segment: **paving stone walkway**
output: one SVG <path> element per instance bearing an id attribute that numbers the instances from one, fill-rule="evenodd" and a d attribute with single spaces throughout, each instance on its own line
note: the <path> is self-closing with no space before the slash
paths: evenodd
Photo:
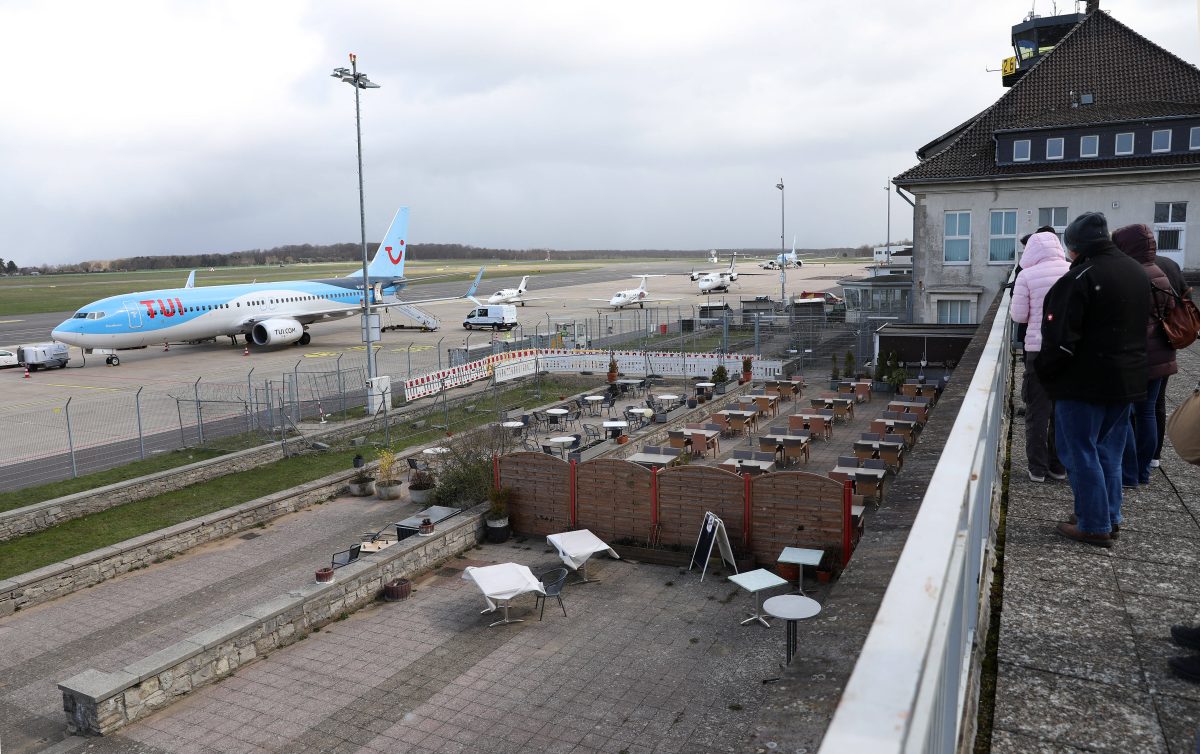
<path id="1" fill-rule="evenodd" d="M 1073 499 L 1067 482 L 1036 483 L 1029 480 L 1025 463 L 1024 420 L 1018 417 L 1013 424 L 1012 465 L 1008 507 L 996 706 L 992 750 L 998 754 L 1033 752 L 1195 752 L 1200 724 L 1200 686 L 1172 676 L 1165 660 L 1187 652 L 1170 641 L 1171 624 L 1200 622 L 1200 469 L 1184 463 L 1167 447 L 1149 485 L 1127 493 L 1123 506 L 1124 523 L 1116 546 L 1108 550 L 1065 540 L 1054 533 L 1054 524 L 1072 513 Z M 1200 355 L 1195 348 L 1179 353 L 1180 372 L 1168 382 L 1168 412 L 1190 393 L 1200 377 Z M 1019 407 L 1019 369 L 1015 405 Z"/>
<path id="2" fill-rule="evenodd" d="M 567 618 L 552 600 L 539 622 L 532 594 L 515 599 L 512 615 L 527 622 L 488 628 L 495 615 L 479 615 L 485 603 L 474 584 L 461 578 L 464 567 L 510 561 L 528 564 L 535 573 L 562 565 L 542 539 L 479 547 L 418 581 L 408 601 L 372 605 L 264 659 L 107 739 L 90 741 L 88 752 L 485 752 L 499 754 L 535 751 L 548 753 L 704 754 L 739 750 L 766 689 L 762 680 L 779 674 L 784 654 L 784 628 L 738 625 L 751 603 L 750 595 L 711 572 L 702 584 L 697 575 L 676 568 L 597 558 L 588 570 L 600 583 L 567 586 L 564 595 Z"/>
<path id="3" fill-rule="evenodd" d="M 39 751 L 67 737 L 61 695 L 55 684 L 88 667 L 112 671 L 210 626 L 254 604 L 271 599 L 313 578 L 314 569 L 328 564 L 330 555 L 358 541 L 361 533 L 401 519 L 417 509 L 411 503 L 360 498 L 340 498 L 279 519 L 264 528 L 195 549 L 187 554 L 0 619 L 0 743 L 5 753 Z"/>

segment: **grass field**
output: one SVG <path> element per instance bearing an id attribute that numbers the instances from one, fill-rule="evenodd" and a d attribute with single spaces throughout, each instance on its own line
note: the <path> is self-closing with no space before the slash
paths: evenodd
<path id="1" fill-rule="evenodd" d="M 104 297 L 140 291 L 184 286 L 190 269 L 130 272 L 65 274 L 33 277 L 27 276 L 0 278 L 0 316 L 68 311 Z M 486 267 L 485 279 L 504 276 L 545 274 L 593 269 L 606 264 L 603 260 L 570 261 L 512 262 L 469 260 L 436 260 L 408 262 L 405 272 L 409 277 L 438 276 L 434 282 L 471 281 L 481 265 Z M 295 264 L 284 267 L 268 266 L 217 268 L 213 271 L 197 270 L 196 281 L 197 286 L 326 278 L 343 276 L 362 267 L 351 263 L 321 263 L 317 264 Z"/>

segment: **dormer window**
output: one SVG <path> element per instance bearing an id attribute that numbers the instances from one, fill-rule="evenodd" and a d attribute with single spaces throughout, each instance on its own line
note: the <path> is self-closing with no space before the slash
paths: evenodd
<path id="1" fill-rule="evenodd" d="M 1131 132 L 1116 133 L 1114 154 L 1120 156 L 1133 154 L 1134 148 L 1134 134 Z"/>
<path id="2" fill-rule="evenodd" d="M 1152 132 L 1151 145 L 1151 149 L 1152 153 L 1156 153 L 1169 152 L 1171 147 L 1171 129 L 1161 129 Z"/>
<path id="3" fill-rule="evenodd" d="M 1060 137 L 1056 138 L 1049 138 L 1046 142 L 1046 159 L 1051 160 L 1059 160 L 1063 159 L 1064 151 L 1064 139 Z"/>
<path id="4" fill-rule="evenodd" d="M 1195 150 L 1200 149 L 1200 127 L 1191 127 L 1189 135 L 1189 150 Z"/>
<path id="5" fill-rule="evenodd" d="M 1027 139 L 1024 140 L 1017 140 L 1013 142 L 1013 162 L 1030 161 L 1031 141 Z"/>
<path id="6" fill-rule="evenodd" d="M 1080 158 L 1098 157 L 1099 149 L 1099 135 L 1086 135 L 1081 137 L 1080 142 Z"/>

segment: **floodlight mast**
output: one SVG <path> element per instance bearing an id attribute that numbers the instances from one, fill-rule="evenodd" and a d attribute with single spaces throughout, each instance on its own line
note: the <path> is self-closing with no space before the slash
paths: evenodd
<path id="1" fill-rule="evenodd" d="M 369 385 L 373 386 L 376 375 L 376 364 L 373 343 L 376 338 L 372 337 L 374 332 L 371 326 L 371 289 L 368 268 L 369 263 L 365 232 L 365 211 L 362 154 L 361 121 L 359 89 L 379 88 L 379 85 L 370 81 L 366 74 L 357 71 L 357 55 L 350 52 L 349 57 L 351 68 L 339 67 L 334 69 L 331 76 L 353 86 L 355 93 L 355 108 L 357 159 L 358 187 L 360 210 L 360 229 L 362 264 L 362 288 L 363 292 L 362 335 L 367 352 L 367 373 Z M 368 406 L 370 403 L 370 395 L 368 395 Z"/>

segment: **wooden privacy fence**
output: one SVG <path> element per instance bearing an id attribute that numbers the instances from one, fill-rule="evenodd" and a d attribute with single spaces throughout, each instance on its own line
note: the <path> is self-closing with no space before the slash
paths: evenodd
<path id="1" fill-rule="evenodd" d="M 514 530 L 527 535 L 541 536 L 585 527 L 607 542 L 627 540 L 665 547 L 692 547 L 704 513 L 709 510 L 723 519 L 732 541 L 761 563 L 773 564 L 784 546 L 793 546 L 827 550 L 844 567 L 851 553 L 851 485 L 812 473 L 783 471 L 750 477 L 707 466 L 694 465 L 652 470 L 624 460 L 598 459 L 580 463 L 564 461 L 545 453 L 519 452 L 495 458 L 495 482 L 515 492 L 508 512 Z"/>

